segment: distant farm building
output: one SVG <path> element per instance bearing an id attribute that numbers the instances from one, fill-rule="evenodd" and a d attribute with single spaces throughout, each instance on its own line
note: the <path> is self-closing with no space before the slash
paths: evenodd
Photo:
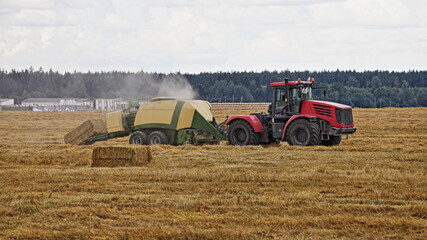
<path id="1" fill-rule="evenodd" d="M 0 99 L 0 106 L 5 106 L 14 105 L 14 99 Z"/>
<path id="2" fill-rule="evenodd" d="M 121 110 L 126 108 L 128 103 L 120 98 L 116 98 L 114 99 L 95 99 L 94 104 L 94 108 L 97 110 Z"/>
<path id="3" fill-rule="evenodd" d="M 90 110 L 94 108 L 93 101 L 89 99 L 75 98 L 29 98 L 22 101 L 21 105 L 28 107 L 33 107 L 34 111 L 71 111 L 86 110 Z"/>
<path id="4" fill-rule="evenodd" d="M 29 98 L 27 99 L 22 101 L 21 104 L 23 106 L 59 106 L 60 104 L 61 99 L 59 98 Z"/>

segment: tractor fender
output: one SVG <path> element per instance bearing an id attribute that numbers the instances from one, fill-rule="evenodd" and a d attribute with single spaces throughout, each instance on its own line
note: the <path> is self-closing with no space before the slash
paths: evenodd
<path id="1" fill-rule="evenodd" d="M 234 120 L 238 120 L 239 119 L 247 121 L 252 127 L 255 133 L 256 132 L 264 132 L 264 126 L 263 126 L 261 121 L 254 115 L 244 115 L 240 116 L 233 116 L 229 117 L 225 123 L 225 125 L 230 125 Z"/>
<path id="2" fill-rule="evenodd" d="M 299 115 L 295 115 L 290 118 L 286 123 L 284 128 L 282 132 L 282 141 L 285 137 L 285 136 L 287 129 L 291 122 L 292 122 L 296 119 L 303 118 L 311 119 L 315 119 L 316 117 L 315 115 L 309 114 L 301 114 Z"/>

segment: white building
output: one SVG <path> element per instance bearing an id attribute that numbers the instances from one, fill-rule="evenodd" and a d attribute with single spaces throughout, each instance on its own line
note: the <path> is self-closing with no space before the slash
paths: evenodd
<path id="1" fill-rule="evenodd" d="M 84 106 L 93 107 L 93 101 L 89 99 L 75 98 L 29 98 L 27 99 L 22 101 L 21 105 L 26 106 Z"/>
<path id="2" fill-rule="evenodd" d="M 14 99 L 0 99 L 0 106 L 14 105 Z"/>
<path id="3" fill-rule="evenodd" d="M 21 104 L 23 106 L 59 106 L 60 104 L 61 99 L 59 98 L 29 98 L 27 99 L 22 101 Z"/>
<path id="4" fill-rule="evenodd" d="M 65 106 L 85 106 L 93 108 L 94 104 L 94 102 L 93 101 L 89 99 L 77 98 L 68 98 L 64 99 L 61 99 L 60 104 L 60 105 Z"/>
<path id="5" fill-rule="evenodd" d="M 21 106 L 31 107 L 35 110 L 40 111 L 68 111 L 85 110 L 89 110 L 93 109 L 94 105 L 93 101 L 89 99 L 75 98 L 29 98 L 21 102 Z"/>
<path id="6" fill-rule="evenodd" d="M 95 99 L 94 106 L 95 109 L 98 110 L 121 110 L 126 108 L 127 106 L 127 102 L 122 100 L 121 98 L 117 98 L 115 99 Z"/>

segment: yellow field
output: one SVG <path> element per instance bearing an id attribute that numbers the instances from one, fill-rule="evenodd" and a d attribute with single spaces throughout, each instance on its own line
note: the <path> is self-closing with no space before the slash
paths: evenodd
<path id="1" fill-rule="evenodd" d="M 356 133 L 336 147 L 292 147 L 285 143 L 276 146 L 228 146 L 225 142 L 219 145 L 197 146 L 153 146 L 154 160 L 144 167 L 113 168 L 91 168 L 91 150 L 94 146 L 124 144 L 128 138 L 115 139 L 90 146 L 73 146 L 63 144 L 63 136 L 83 121 L 104 116 L 106 112 L 0 112 L 0 239 L 130 239 L 151 238 L 170 239 L 337 239 L 427 239 L 427 108 L 354 109 Z M 222 120 L 227 115 L 244 113 L 249 111 L 216 110 L 215 114 Z"/>

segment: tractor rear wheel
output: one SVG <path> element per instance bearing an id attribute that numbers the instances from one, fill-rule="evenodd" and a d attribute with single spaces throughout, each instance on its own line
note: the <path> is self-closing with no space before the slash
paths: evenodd
<path id="1" fill-rule="evenodd" d="M 305 146 L 312 146 L 319 145 L 320 141 L 320 129 L 318 125 L 305 119 L 295 119 L 289 126 L 287 132 L 287 140 L 290 145 Z"/>
<path id="2" fill-rule="evenodd" d="M 228 138 L 229 144 L 234 145 L 258 145 L 259 143 L 259 136 L 255 133 L 253 129 L 249 123 L 243 120 L 236 120 L 231 123 L 231 125 L 228 131 Z"/>
<path id="3" fill-rule="evenodd" d="M 330 146 L 339 145 L 341 141 L 341 136 L 329 136 L 329 140 L 323 140 L 321 141 L 321 145 L 328 146 Z"/>
<path id="4" fill-rule="evenodd" d="M 141 131 L 136 131 L 131 134 L 129 138 L 129 144 L 144 145 L 148 144 L 147 143 L 147 134 Z"/>
<path id="5" fill-rule="evenodd" d="M 166 134 L 160 131 L 154 131 L 150 133 L 148 137 L 148 143 L 149 145 L 164 144 L 168 144 L 168 138 Z"/>

